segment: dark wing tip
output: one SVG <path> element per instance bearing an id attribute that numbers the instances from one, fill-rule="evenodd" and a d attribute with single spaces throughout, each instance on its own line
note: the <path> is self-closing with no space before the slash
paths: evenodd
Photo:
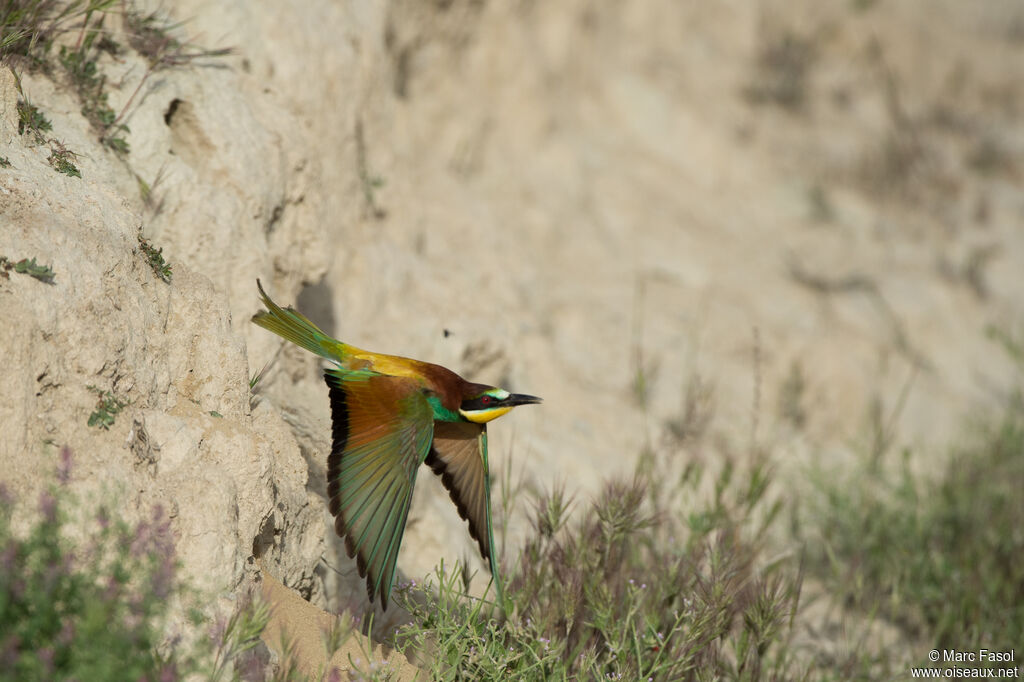
<path id="1" fill-rule="evenodd" d="M 425 462 L 431 469 L 433 473 L 439 476 L 461 518 L 467 522 L 470 535 L 478 544 L 481 554 L 489 565 L 493 564 L 486 542 L 486 534 L 478 533 L 473 523 L 468 508 L 462 499 L 455 484 L 454 477 L 448 470 L 444 462 L 434 447 L 431 447 Z"/>
<path id="2" fill-rule="evenodd" d="M 369 576 L 365 559 L 361 553 L 357 552 L 354 542 L 351 535 L 347 530 L 343 516 L 339 514 L 335 518 L 335 533 L 344 540 L 346 552 L 350 558 L 355 558 L 358 573 L 361 578 L 365 578 L 368 597 L 371 604 L 375 601 L 376 595 L 373 584 L 373 576 Z M 382 583 L 380 590 L 382 610 L 386 610 L 387 606 L 387 597 L 385 587 Z M 334 505 L 334 500 L 332 500 L 332 508 Z"/>
<path id="3" fill-rule="evenodd" d="M 343 539 L 348 556 L 351 558 L 356 556 L 356 549 L 353 541 L 345 526 L 343 518 L 340 515 L 335 518 L 335 531 L 337 535 Z M 357 567 L 361 577 L 365 576 L 365 567 L 362 562 L 361 557 L 357 561 Z"/>

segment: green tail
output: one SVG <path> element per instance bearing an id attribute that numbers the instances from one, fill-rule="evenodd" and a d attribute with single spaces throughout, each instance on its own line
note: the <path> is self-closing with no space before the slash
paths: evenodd
<path id="1" fill-rule="evenodd" d="M 262 311 L 253 316 L 252 322 L 322 357 L 339 363 L 342 361 L 343 345 L 325 333 L 305 316 L 292 308 L 282 308 L 273 302 L 265 292 L 259 280 L 256 281 L 262 300 L 269 311 Z"/>

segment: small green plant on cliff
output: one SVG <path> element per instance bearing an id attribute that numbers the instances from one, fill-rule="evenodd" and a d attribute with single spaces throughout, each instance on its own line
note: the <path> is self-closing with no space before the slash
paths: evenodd
<path id="1" fill-rule="evenodd" d="M 46 140 L 43 134 L 52 130 L 52 124 L 38 108 L 38 107 L 26 100 L 19 100 L 17 103 L 18 119 L 18 130 L 19 134 L 31 134 L 37 144 L 43 144 Z"/>
<path id="2" fill-rule="evenodd" d="M 49 164 L 57 171 L 68 176 L 82 178 L 81 173 L 77 166 L 70 160 L 77 155 L 64 147 L 61 143 L 51 140 L 52 147 L 51 154 L 47 159 Z"/>
<path id="3" fill-rule="evenodd" d="M 88 421 L 88 426 L 95 426 L 107 430 L 115 423 L 115 417 L 123 408 L 129 404 L 128 402 L 115 397 L 110 391 L 106 391 L 90 385 L 88 388 L 97 394 L 98 398 L 96 409 L 91 414 Z"/>
<path id="4" fill-rule="evenodd" d="M 106 18 L 106 13 L 115 0 L 90 0 L 82 21 L 82 26 L 74 46 L 60 46 L 59 60 L 64 68 L 82 103 L 81 112 L 99 134 L 102 143 L 119 153 L 127 153 L 130 147 L 122 134 L 130 132 L 110 106 L 105 88 L 107 78 L 99 70 L 97 61 L 104 52 L 115 56 L 121 48 L 104 32 L 103 24 Z"/>
<path id="5" fill-rule="evenodd" d="M 8 277 L 7 272 L 11 270 L 20 274 L 25 274 L 46 283 L 52 283 L 55 276 L 55 273 L 50 266 L 37 264 L 35 258 L 27 259 L 22 259 L 16 262 L 12 262 L 4 256 L 0 256 L 0 272 L 6 277 Z"/>
<path id="6" fill-rule="evenodd" d="M 370 173 L 363 125 L 361 119 L 356 121 L 355 133 L 357 173 L 360 180 L 365 202 L 365 208 L 373 218 L 380 220 L 387 216 L 387 212 L 377 201 L 376 190 L 384 186 L 385 182 L 384 177 Z"/>
<path id="7" fill-rule="evenodd" d="M 29 134 L 36 145 L 49 144 L 51 151 L 48 162 L 55 170 L 70 176 L 81 177 L 80 171 L 70 159 L 77 155 L 70 151 L 59 141 L 44 134 L 52 131 L 52 123 L 37 107 L 26 99 L 19 99 L 17 103 L 18 119 L 18 130 L 21 135 Z"/>
<path id="8" fill-rule="evenodd" d="M 140 248 L 148 264 L 156 275 L 166 283 L 170 283 L 172 276 L 172 267 L 170 263 L 166 262 L 162 255 L 162 248 L 155 248 L 140 234 L 138 238 Z"/>
<path id="9" fill-rule="evenodd" d="M 71 160 L 76 154 L 70 151 L 58 140 L 48 137 L 45 133 L 52 131 L 52 124 L 38 108 L 27 100 L 19 99 L 17 106 L 19 122 L 18 126 L 19 134 L 29 134 L 36 145 L 49 144 L 51 151 L 48 162 L 57 171 L 67 175 L 81 178 L 80 171 Z"/>

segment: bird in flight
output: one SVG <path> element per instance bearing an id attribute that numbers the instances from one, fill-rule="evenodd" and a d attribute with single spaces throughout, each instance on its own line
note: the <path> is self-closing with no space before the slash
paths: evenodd
<path id="1" fill-rule="evenodd" d="M 408 358 L 369 352 L 335 340 L 292 307 L 282 308 L 273 302 L 256 280 L 266 310 L 253 315 L 252 322 L 334 363 L 324 372 L 332 411 L 332 446 L 327 465 L 327 492 L 337 534 L 344 539 L 348 554 L 355 557 L 360 577 L 365 577 L 371 604 L 378 593 L 385 610 L 392 590 L 398 553 L 406 524 L 417 472 L 424 462 L 440 477 L 490 568 L 500 606 L 505 606 L 493 539 L 486 424 L 520 405 L 540 403 L 542 399 L 468 381 L 445 367 Z"/>

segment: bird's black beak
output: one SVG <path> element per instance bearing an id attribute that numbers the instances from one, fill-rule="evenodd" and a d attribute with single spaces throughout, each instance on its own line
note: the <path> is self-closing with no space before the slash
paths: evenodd
<path id="1" fill-rule="evenodd" d="M 543 402 L 541 398 L 524 394 L 511 394 L 503 403 L 503 405 L 512 406 L 512 407 L 521 405 L 532 404 L 538 404 Z"/>

